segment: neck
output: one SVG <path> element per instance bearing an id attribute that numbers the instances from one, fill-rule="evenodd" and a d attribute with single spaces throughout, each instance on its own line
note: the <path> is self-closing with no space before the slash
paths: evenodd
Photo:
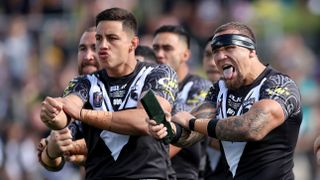
<path id="1" fill-rule="evenodd" d="M 256 61 L 256 63 L 253 63 L 253 67 L 255 68 L 251 68 L 253 69 L 248 73 L 246 80 L 245 78 L 245 85 L 249 85 L 255 81 L 264 70 L 265 70 L 266 66 L 261 63 L 260 61 Z"/>
<path id="2" fill-rule="evenodd" d="M 188 65 L 184 63 L 185 64 L 180 65 L 179 69 L 177 70 L 176 70 L 179 84 L 181 82 L 182 82 L 187 75 L 189 71 L 189 69 Z"/>
<path id="3" fill-rule="evenodd" d="M 134 70 L 137 64 L 137 62 L 133 54 L 133 56 L 130 55 L 127 61 L 122 64 L 118 65 L 117 67 L 109 68 L 106 69 L 109 77 L 115 77 L 113 78 L 122 77 L 131 74 Z"/>

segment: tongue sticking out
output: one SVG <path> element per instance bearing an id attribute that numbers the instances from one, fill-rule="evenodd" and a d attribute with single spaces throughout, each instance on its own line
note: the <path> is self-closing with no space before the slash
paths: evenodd
<path id="1" fill-rule="evenodd" d="M 232 66 L 228 67 L 230 68 L 224 69 L 223 74 L 225 79 L 231 79 L 232 77 L 234 68 Z"/>

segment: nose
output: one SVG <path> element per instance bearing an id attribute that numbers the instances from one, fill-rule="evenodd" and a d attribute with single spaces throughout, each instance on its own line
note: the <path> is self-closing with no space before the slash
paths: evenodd
<path id="1" fill-rule="evenodd" d="M 96 49 L 99 50 L 104 49 L 108 49 L 109 47 L 109 43 L 107 39 L 106 38 L 102 38 L 101 40 L 96 42 Z"/>
<path id="2" fill-rule="evenodd" d="M 165 59 L 164 56 L 164 51 L 161 49 L 157 50 L 155 50 L 156 58 L 157 58 L 157 62 L 161 64 L 165 63 L 164 60 Z"/>
<path id="3" fill-rule="evenodd" d="M 96 55 L 96 52 L 94 50 L 88 49 L 90 50 L 86 51 L 84 58 L 84 59 L 89 61 L 94 59 Z"/>
<path id="4" fill-rule="evenodd" d="M 216 64 L 213 56 L 208 59 L 208 64 L 209 66 L 216 67 Z"/>
<path id="5" fill-rule="evenodd" d="M 220 64 L 218 63 L 226 59 L 227 57 L 224 51 L 222 50 L 216 50 L 216 53 L 215 51 L 213 57 L 215 65 L 216 64 Z"/>

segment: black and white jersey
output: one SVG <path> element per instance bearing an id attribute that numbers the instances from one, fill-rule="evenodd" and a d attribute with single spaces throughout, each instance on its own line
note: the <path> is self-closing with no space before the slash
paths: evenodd
<path id="1" fill-rule="evenodd" d="M 230 179 L 257 179 L 261 180 L 286 179 L 295 179 L 292 171 L 293 165 L 293 156 L 296 143 L 302 118 L 300 93 L 294 81 L 288 77 L 268 66 L 253 84 L 236 90 L 228 90 L 223 81 L 221 80 L 211 88 L 206 99 L 216 104 L 217 110 L 217 118 L 222 120 L 227 117 L 240 115 L 248 111 L 255 102 L 264 99 L 271 99 L 277 101 L 281 106 L 285 115 L 285 122 L 267 134 L 262 140 L 253 142 L 242 142 L 220 141 L 222 146 L 222 152 L 228 165 Z"/>
<path id="2" fill-rule="evenodd" d="M 189 74 L 183 81 L 179 83 L 179 90 L 178 95 L 174 103 L 173 114 L 177 112 L 184 111 L 191 111 L 194 107 L 198 105 L 204 101 L 209 90 L 212 85 L 210 81 L 204 79 L 198 76 Z M 206 143 L 201 141 L 201 142 L 196 143 L 190 147 L 184 148 L 171 159 L 172 165 L 178 179 L 194 179 L 192 180 L 198 179 L 199 169 L 201 159 L 205 154 Z"/>
<path id="3" fill-rule="evenodd" d="M 133 136 L 111 132 L 106 130 L 95 128 L 82 122 L 82 128 L 88 151 L 87 159 L 85 164 L 86 172 L 86 179 L 142 179 L 146 178 L 161 179 L 167 179 L 167 169 L 170 162 L 168 155 L 168 146 L 150 136 Z M 93 109 L 113 112 L 127 109 L 136 108 L 142 92 L 152 89 L 158 95 L 166 99 L 173 105 L 177 91 L 177 82 L 176 73 L 169 67 L 165 65 L 154 65 L 138 62 L 134 72 L 124 77 L 118 78 L 112 78 L 108 76 L 105 70 L 99 71 L 93 74 L 79 77 L 72 81 L 65 92 L 67 94 L 72 93 L 77 95 L 85 102 L 89 102 Z"/>

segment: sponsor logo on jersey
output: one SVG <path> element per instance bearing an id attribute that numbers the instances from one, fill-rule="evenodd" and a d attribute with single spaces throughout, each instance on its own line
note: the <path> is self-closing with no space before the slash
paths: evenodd
<path id="1" fill-rule="evenodd" d="M 235 115 L 235 111 L 231 108 L 228 108 L 227 113 L 229 116 L 234 116 Z"/>
<path id="2" fill-rule="evenodd" d="M 233 102 L 241 102 L 242 101 L 242 97 L 237 97 L 232 94 L 230 94 L 229 97 Z"/>
<path id="3" fill-rule="evenodd" d="M 122 103 L 122 99 L 115 98 L 117 99 L 113 99 L 113 103 L 112 104 L 116 106 L 123 104 Z"/>
<path id="4" fill-rule="evenodd" d="M 110 92 L 118 91 L 119 90 L 119 86 L 117 85 L 113 86 L 110 87 Z"/>
<path id="5" fill-rule="evenodd" d="M 94 92 L 93 95 L 93 105 L 96 107 L 101 107 L 102 105 L 103 97 L 101 92 Z"/>

